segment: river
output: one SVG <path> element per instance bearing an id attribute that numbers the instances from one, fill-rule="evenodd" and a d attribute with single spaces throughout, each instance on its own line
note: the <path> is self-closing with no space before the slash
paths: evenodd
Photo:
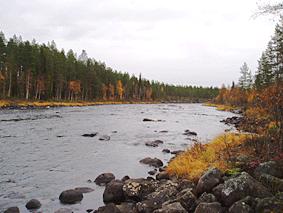
<path id="1" fill-rule="evenodd" d="M 53 212 L 63 206 L 72 209 L 76 212 L 84 212 L 88 209 L 95 209 L 103 204 L 102 195 L 104 188 L 87 181 L 94 180 L 100 173 L 111 172 L 115 174 L 116 178 L 121 178 L 126 175 L 133 177 L 146 177 L 150 167 L 140 164 L 139 160 L 146 157 L 159 157 L 165 164 L 171 158 L 171 154 L 162 153 L 162 149 L 166 148 L 173 150 L 185 149 L 193 143 L 192 139 L 182 134 L 187 129 L 198 133 L 197 139 L 204 143 L 225 131 L 229 127 L 219 121 L 234 114 L 218 111 L 214 108 L 203 106 L 199 104 L 137 104 L 135 105 L 109 105 L 82 107 L 71 107 L 25 110 L 13 110 L 5 109 L 0 111 L 0 212 L 11 206 L 18 206 L 22 212 L 28 212 L 24 206 L 27 201 L 35 197 L 42 202 L 41 212 Z M 80 204 L 65 206 L 60 203 L 58 197 L 63 190 L 75 188 L 76 187 L 92 187 L 95 191 L 84 195 L 84 198 Z M 159 139 L 165 142 L 157 147 L 145 147 L 145 142 Z M 101 135 L 110 135 L 110 141 L 99 141 Z M 82 134 L 98 132 L 96 137 L 83 137 Z M 144 117 L 162 121 L 158 122 L 143 122 Z"/>

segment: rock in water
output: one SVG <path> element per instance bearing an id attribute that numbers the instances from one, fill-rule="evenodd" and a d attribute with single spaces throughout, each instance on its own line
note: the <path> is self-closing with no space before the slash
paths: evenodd
<path id="1" fill-rule="evenodd" d="M 7 209 L 3 212 L 6 213 L 20 213 L 20 211 L 18 207 L 11 207 Z"/>
<path id="2" fill-rule="evenodd" d="M 147 118 L 145 118 L 144 117 L 143 122 L 154 122 L 155 120 Z"/>
<path id="3" fill-rule="evenodd" d="M 61 193 L 59 197 L 59 201 L 60 199 L 61 203 L 66 204 L 74 204 L 81 201 L 83 198 L 83 194 L 80 192 L 76 190 L 72 189 L 68 190 L 66 190 Z"/>
<path id="4" fill-rule="evenodd" d="M 193 136 L 197 136 L 197 133 L 189 130 L 184 130 L 186 131 L 182 134 L 185 135 L 189 136 L 189 135 Z"/>
<path id="5" fill-rule="evenodd" d="M 88 133 L 81 135 L 84 137 L 94 137 L 99 133 L 96 132 L 94 133 L 86 134 Z"/>
<path id="6" fill-rule="evenodd" d="M 110 136 L 106 135 L 102 135 L 99 139 L 99 140 L 104 141 L 109 141 L 110 140 Z"/>
<path id="7" fill-rule="evenodd" d="M 168 149 L 163 149 L 162 152 L 165 153 L 170 153 L 170 150 Z"/>
<path id="8" fill-rule="evenodd" d="M 115 179 L 115 178 L 114 174 L 110 173 L 104 173 L 102 174 L 101 174 L 96 178 L 94 182 L 98 185 L 100 185 L 100 186 L 108 184 L 110 182 Z"/>
<path id="9" fill-rule="evenodd" d="M 149 157 L 145 158 L 141 160 L 140 159 L 140 163 L 146 164 L 151 166 L 155 167 L 159 168 L 157 167 L 162 167 L 163 165 L 163 163 L 160 159 L 156 158 L 152 158 Z"/>
<path id="10" fill-rule="evenodd" d="M 146 142 L 145 144 L 146 146 L 157 147 L 160 145 L 158 144 L 163 144 L 164 142 L 160 140 L 154 140 L 156 141 Z"/>
<path id="11" fill-rule="evenodd" d="M 123 191 L 123 187 L 124 183 L 122 181 L 114 180 L 107 184 L 103 194 L 103 201 L 106 203 L 120 203 L 124 201 L 125 199 L 125 197 Z"/>
<path id="12" fill-rule="evenodd" d="M 41 205 L 40 201 L 39 201 L 36 199 L 31 199 L 31 200 L 27 202 L 26 207 L 28 209 L 37 209 L 41 207 Z"/>

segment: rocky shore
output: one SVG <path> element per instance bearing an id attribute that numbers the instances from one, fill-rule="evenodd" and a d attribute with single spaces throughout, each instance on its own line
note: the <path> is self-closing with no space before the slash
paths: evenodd
<path id="1" fill-rule="evenodd" d="M 283 168 L 281 162 L 270 161 L 260 164 L 251 172 L 241 171 L 230 173 L 224 173 L 216 168 L 212 168 L 208 170 L 196 181 L 192 181 L 174 176 L 170 176 L 160 160 L 156 158 L 145 158 L 144 160 L 150 165 L 159 169 L 155 178 L 151 177 L 134 179 L 126 176 L 120 180 L 115 178 L 115 175 L 111 173 L 105 173 L 100 175 L 95 179 L 95 183 L 101 187 L 105 187 L 103 195 L 103 200 L 105 204 L 97 209 L 86 209 L 85 212 L 102 213 L 185 213 L 187 212 L 202 213 L 208 212 L 211 213 L 240 213 L 283 212 Z M 83 194 L 93 191 L 89 188 L 76 188 L 64 191 L 60 194 L 59 199 L 62 204 L 74 204 L 83 200 Z M 26 204 L 26 208 L 33 210 L 40 208 L 41 204 L 38 200 L 32 199 Z M 74 212 L 68 208 L 61 208 L 54 213 L 69 213 Z M 18 207 L 11 207 L 3 213 L 14 213 L 19 212 Z"/>

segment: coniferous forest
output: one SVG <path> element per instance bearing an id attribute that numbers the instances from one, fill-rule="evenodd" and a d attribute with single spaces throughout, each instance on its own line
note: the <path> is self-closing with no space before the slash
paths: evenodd
<path id="1" fill-rule="evenodd" d="M 218 93 L 218 88 L 208 88 L 192 86 L 180 86 L 170 85 L 142 78 L 141 73 L 138 77 L 127 73 L 119 72 L 109 67 L 104 63 L 88 57 L 87 53 L 83 50 L 79 57 L 73 50 L 69 50 L 66 54 L 64 50 L 58 50 L 54 41 L 47 44 L 38 44 L 35 40 L 31 41 L 23 41 L 21 37 L 14 36 L 7 40 L 2 32 L 0 35 L 0 98 L 5 99 L 15 98 L 16 99 L 39 100 L 71 100 L 94 101 L 98 100 L 137 101 L 187 101 L 191 102 L 201 101 L 214 98 Z"/>

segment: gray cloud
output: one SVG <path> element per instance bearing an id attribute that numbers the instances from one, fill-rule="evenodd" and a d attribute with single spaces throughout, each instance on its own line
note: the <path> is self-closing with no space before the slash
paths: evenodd
<path id="1" fill-rule="evenodd" d="M 59 48 L 72 49 L 79 52 L 83 49 L 87 50 L 89 56 L 105 62 L 115 69 L 137 74 L 141 72 L 146 78 L 177 84 L 220 85 L 237 79 L 239 75 L 239 68 L 245 60 L 255 72 L 257 60 L 273 32 L 275 23 L 262 18 L 255 20 L 250 18 L 256 8 L 256 0 L 252 1 L 239 0 L 235 1 L 220 0 L 216 1 L 204 0 L 195 1 L 191 0 L 142 0 L 123 0 L 119 1 L 111 0 L 62 0 L 58 1 L 46 0 L 11 0 L 1 2 L 0 15 L 1 30 L 8 36 L 15 34 L 22 35 L 24 39 L 36 38 L 40 43 L 55 40 Z"/>

